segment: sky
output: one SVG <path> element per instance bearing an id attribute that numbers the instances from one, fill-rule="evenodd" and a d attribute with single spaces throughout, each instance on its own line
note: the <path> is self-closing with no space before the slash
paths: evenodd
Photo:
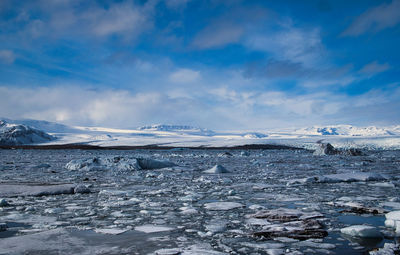
<path id="1" fill-rule="evenodd" d="M 0 116 L 12 119 L 39 119 L 72 125 L 129 128 L 152 124 L 182 124 L 220 130 L 262 129 L 344 124 L 363 126 L 400 125 L 400 0 L 312 0 L 308 1 L 238 0 L 151 0 L 147 1 L 121 0 L 110 1 L 62 0 L 38 0 L 24 1 L 0 0 Z"/>

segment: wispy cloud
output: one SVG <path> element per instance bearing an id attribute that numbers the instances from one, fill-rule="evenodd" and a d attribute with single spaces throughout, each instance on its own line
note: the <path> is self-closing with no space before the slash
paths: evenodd
<path id="1" fill-rule="evenodd" d="M 269 11 L 266 9 L 261 7 L 257 8 L 254 7 L 250 8 L 240 8 L 228 9 L 226 13 L 217 18 L 214 19 L 196 34 L 191 44 L 191 47 L 197 49 L 206 49 L 223 47 L 224 46 L 235 43 L 240 43 L 244 35 L 255 28 L 259 27 L 259 24 L 269 18 Z"/>
<path id="2" fill-rule="evenodd" d="M 190 69 L 180 69 L 170 74 L 169 78 L 170 80 L 171 81 L 175 83 L 191 83 L 197 81 L 201 77 L 199 71 L 195 71 Z"/>
<path id="3" fill-rule="evenodd" d="M 9 50 L 0 50 L 0 62 L 7 63 L 5 64 L 10 64 L 14 63 L 16 57 L 13 51 Z"/>
<path id="4" fill-rule="evenodd" d="M 350 26 L 344 31 L 343 30 L 342 36 L 358 36 L 367 32 L 377 32 L 387 28 L 393 27 L 400 23 L 400 0 L 393 0 L 391 3 L 387 4 L 386 3 L 370 9 L 362 14 L 354 20 Z"/>
<path id="5" fill-rule="evenodd" d="M 364 66 L 359 72 L 363 74 L 372 75 L 379 73 L 384 72 L 390 69 L 390 65 L 387 63 L 381 64 L 376 61 L 374 61 Z"/>
<path id="6" fill-rule="evenodd" d="M 279 60 L 288 61 L 296 63 L 300 63 L 305 66 L 314 66 L 320 64 L 326 53 L 321 39 L 320 30 L 317 28 L 304 29 L 296 28 L 290 25 L 286 25 L 277 31 L 270 31 L 269 33 L 261 34 L 255 34 L 246 38 L 246 46 L 254 50 L 264 51 L 269 53 Z"/>
<path id="7" fill-rule="evenodd" d="M 78 36 L 95 39 L 104 38 L 111 36 L 117 36 L 125 40 L 130 40 L 135 38 L 146 30 L 151 29 L 153 24 L 152 15 L 154 8 L 154 2 L 150 1 L 142 5 L 139 5 L 129 0 L 113 3 L 108 6 L 78 0 L 76 1 L 34 1 L 20 8 L 17 16 L 7 24 L 23 27 L 20 31 L 20 36 L 30 36 L 37 39 L 42 37 L 49 38 L 68 38 Z"/>

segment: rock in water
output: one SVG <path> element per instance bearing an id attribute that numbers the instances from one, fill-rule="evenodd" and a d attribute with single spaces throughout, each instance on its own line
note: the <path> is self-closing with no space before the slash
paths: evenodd
<path id="1" fill-rule="evenodd" d="M 2 207 L 9 206 L 9 203 L 4 199 L 0 199 L 0 207 Z"/>
<path id="2" fill-rule="evenodd" d="M 221 165 L 216 165 L 210 169 L 204 171 L 204 173 L 214 174 L 229 173 L 229 171 Z"/>
<path id="3" fill-rule="evenodd" d="M 0 223 L 0 233 L 2 231 L 6 231 L 7 229 L 7 224 L 5 223 Z"/>

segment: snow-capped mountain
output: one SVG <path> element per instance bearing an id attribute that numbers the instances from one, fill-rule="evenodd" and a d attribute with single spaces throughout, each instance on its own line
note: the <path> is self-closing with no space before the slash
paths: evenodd
<path id="1" fill-rule="evenodd" d="M 71 127 L 61 124 L 46 121 L 28 120 L 13 121 L 1 121 L 0 134 L 0 144 L 4 145 L 31 144 L 37 144 L 45 142 L 52 144 L 83 144 L 102 146 L 138 146 L 151 145 L 185 147 L 213 147 L 232 146 L 250 144 L 280 144 L 301 147 L 313 146 L 316 141 L 323 139 L 331 143 L 336 147 L 377 148 L 395 149 L 400 148 L 400 126 L 384 127 L 359 127 L 348 125 L 315 126 L 301 129 L 267 130 L 258 132 L 250 130 L 244 131 L 221 131 L 215 132 L 208 129 L 184 125 L 167 125 L 163 124 L 143 126 L 135 129 L 122 129 L 102 127 L 85 127 L 75 126 Z M 57 136 L 56 141 L 52 135 Z"/>
<path id="2" fill-rule="evenodd" d="M 258 138 L 264 138 L 268 137 L 268 135 L 263 133 L 253 132 L 249 132 L 251 133 L 244 133 L 243 136 L 245 138 L 257 139 Z"/>
<path id="3" fill-rule="evenodd" d="M 159 124 L 155 125 L 144 126 L 137 128 L 137 130 L 146 131 L 161 131 L 170 132 L 187 133 L 201 135 L 208 136 L 213 135 L 216 133 L 214 131 L 207 129 L 189 126 L 187 125 L 174 125 Z"/>
<path id="4" fill-rule="evenodd" d="M 295 130 L 294 134 L 310 135 L 314 136 L 318 135 L 327 136 L 352 136 L 367 137 L 386 136 L 397 135 L 398 131 L 395 127 L 391 128 L 382 128 L 373 126 L 367 127 L 357 127 L 349 125 L 334 125 L 330 126 L 315 126 L 308 128 L 304 128 Z"/>
<path id="5" fill-rule="evenodd" d="M 63 124 L 41 120 L 26 119 L 14 120 L 9 119 L 5 118 L 0 118 L 2 120 L 8 123 L 17 124 L 28 126 L 49 133 L 62 133 L 77 132 L 77 129 L 74 128 Z"/>
<path id="6" fill-rule="evenodd" d="M 33 128 L 29 126 L 18 124 L 10 124 L 3 120 L 0 120 L 0 145 L 12 145 L 35 144 L 47 142 L 57 139 L 54 136 L 50 135 L 43 131 Z"/>

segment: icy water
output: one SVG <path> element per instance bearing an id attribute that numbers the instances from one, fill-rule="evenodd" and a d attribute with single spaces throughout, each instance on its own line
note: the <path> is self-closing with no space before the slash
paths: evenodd
<path id="1" fill-rule="evenodd" d="M 400 170 L 400 151 L 370 151 L 364 156 L 313 156 L 311 152 L 303 150 L 255 150 L 243 151 L 191 150 L 136 150 L 132 151 L 102 150 L 0 150 L 0 199 L 5 199 L 9 205 L 0 206 L 0 254 L 367 254 L 370 250 L 383 246 L 385 242 L 398 242 L 392 230 L 384 226 L 385 212 L 400 210 L 399 176 Z M 106 169 L 72 171 L 64 168 L 69 161 L 80 159 L 107 158 L 146 158 L 173 161 L 177 166 L 151 170 L 130 170 L 110 167 Z M 324 182 L 293 180 L 341 173 L 376 173 L 383 177 L 364 181 L 354 180 Z M 340 229 L 352 225 L 374 225 L 382 234 L 382 238 L 351 238 L 340 233 Z M 37 192 L 51 184 L 68 190 L 69 184 L 82 184 L 90 189 L 90 193 L 77 193 L 55 195 Z M 288 234 L 288 229 L 301 232 L 304 224 L 309 218 L 322 224 L 317 234 L 326 231 L 327 236 L 296 237 Z M 222 165 L 230 173 L 210 174 L 202 172 L 217 164 Z M 260 212 L 273 213 L 266 218 L 253 216 Z M 267 230 L 274 230 L 272 235 L 254 235 Z M 290 214 L 290 219 L 281 220 L 285 212 Z"/>

